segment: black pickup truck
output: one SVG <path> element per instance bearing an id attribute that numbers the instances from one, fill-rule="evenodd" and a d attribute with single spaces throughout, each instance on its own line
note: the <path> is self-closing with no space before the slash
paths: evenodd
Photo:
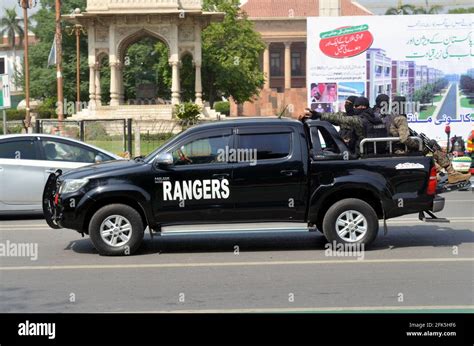
<path id="1" fill-rule="evenodd" d="M 288 119 L 266 118 L 245 118 L 195 126 L 183 132 L 146 157 L 127 161 L 107 162 L 78 169 L 63 175 L 59 172 L 50 176 L 44 190 L 43 209 L 48 224 L 54 228 L 69 228 L 89 235 L 100 255 L 122 255 L 135 253 L 142 242 L 147 226 L 154 233 L 161 232 L 161 226 L 185 224 L 287 222 L 307 223 L 310 229 L 319 229 L 330 243 L 370 245 L 377 236 L 380 221 L 412 213 L 437 212 L 444 208 L 444 199 L 436 195 L 437 183 L 436 172 L 432 158 L 417 154 L 402 156 L 353 157 L 350 153 L 334 127 L 327 122 L 317 121 L 302 122 Z"/>

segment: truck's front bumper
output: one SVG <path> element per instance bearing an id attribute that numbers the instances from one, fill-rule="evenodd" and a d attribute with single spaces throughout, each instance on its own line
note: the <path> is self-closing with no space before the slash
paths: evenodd
<path id="1" fill-rule="evenodd" d="M 438 196 L 437 195 L 433 201 L 433 205 L 431 211 L 434 212 L 439 212 L 443 210 L 445 205 L 445 198 Z"/>
<path id="2" fill-rule="evenodd" d="M 77 230 L 80 234 L 84 232 L 83 226 L 84 226 L 84 209 L 82 208 L 71 207 L 71 199 L 81 201 L 77 203 L 87 202 L 90 200 L 87 196 L 82 200 L 83 195 L 75 196 L 69 194 L 65 200 L 62 196 L 58 194 L 59 184 L 57 181 L 58 176 L 49 178 L 51 178 L 46 185 L 45 192 L 43 198 L 43 213 L 46 221 L 51 228 L 58 229 L 63 228 Z"/>
<path id="3" fill-rule="evenodd" d="M 43 212 L 46 222 L 51 228 L 58 229 L 62 227 L 57 223 L 61 217 L 59 208 L 58 207 L 58 194 L 59 184 L 58 179 L 62 174 L 62 170 L 58 170 L 54 173 L 50 174 L 47 180 L 43 193 L 42 200 Z"/>

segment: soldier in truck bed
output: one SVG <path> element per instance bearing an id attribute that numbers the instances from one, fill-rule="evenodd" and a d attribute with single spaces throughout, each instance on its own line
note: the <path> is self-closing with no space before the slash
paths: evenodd
<path id="1" fill-rule="evenodd" d="M 350 125 L 341 124 L 339 133 L 341 137 L 347 146 L 351 153 L 356 153 L 356 142 L 358 137 L 363 136 L 363 132 L 361 128 L 354 129 L 354 126 Z M 350 117 L 354 116 L 354 103 L 358 96 L 349 96 L 345 102 L 345 112 L 338 112 L 334 114 L 331 113 L 331 115 L 335 115 L 339 117 Z M 302 121 L 320 119 L 319 111 L 315 110 L 311 110 L 307 108 L 306 113 L 299 118 Z"/>
<path id="2" fill-rule="evenodd" d="M 351 153 L 356 153 L 356 142 L 358 135 L 355 129 L 352 126 L 342 125 L 340 127 L 339 134 L 346 144 Z M 354 103 L 357 98 L 356 96 L 349 96 L 345 101 L 344 108 L 345 106 L 345 116 L 354 116 Z"/>
<path id="3" fill-rule="evenodd" d="M 405 144 L 409 151 L 418 151 L 418 143 L 410 138 L 410 131 L 404 110 L 406 105 L 406 98 L 401 96 L 397 96 L 393 98 L 392 107 L 392 113 L 387 114 L 386 112 L 382 112 L 381 114 L 390 136 L 395 137 L 399 137 L 401 145 L 403 146 L 395 147 L 395 154 L 403 154 L 405 151 Z M 471 174 L 465 174 L 455 171 L 446 153 L 439 150 L 437 150 L 433 153 L 433 157 L 437 165 L 445 169 L 448 174 L 448 183 L 452 184 L 470 180 Z M 381 102 L 386 102 L 390 98 L 386 95 L 382 95 L 385 97 L 379 100 Z M 426 147 L 423 152 L 427 153 Z"/>
<path id="4" fill-rule="evenodd" d="M 306 116 L 312 119 L 318 119 L 332 123 L 332 124 L 346 128 L 352 129 L 355 143 L 353 147 L 356 154 L 359 150 L 359 145 L 363 138 L 368 138 L 385 137 L 387 136 L 385 127 L 381 119 L 375 115 L 373 111 L 369 106 L 369 100 L 364 97 L 357 97 L 354 102 L 354 107 L 353 116 L 348 116 L 341 112 L 333 114 L 329 113 L 324 113 L 322 114 L 307 110 Z M 369 145 L 369 154 L 372 149 Z"/>

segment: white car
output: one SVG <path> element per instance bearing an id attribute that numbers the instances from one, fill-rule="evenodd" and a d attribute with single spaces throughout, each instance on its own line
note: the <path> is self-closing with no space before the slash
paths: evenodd
<path id="1" fill-rule="evenodd" d="M 65 171 L 100 162 L 121 159 L 119 156 L 76 140 L 51 135 L 37 134 L 25 134 L 23 135 L 8 135 L 0 136 L 0 214 L 29 213 L 42 212 L 42 195 L 46 181 L 50 174 L 58 169 Z"/>

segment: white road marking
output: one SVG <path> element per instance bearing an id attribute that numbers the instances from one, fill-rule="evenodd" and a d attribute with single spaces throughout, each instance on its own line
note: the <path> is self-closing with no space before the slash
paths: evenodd
<path id="1" fill-rule="evenodd" d="M 368 259 L 360 260 L 356 259 L 352 260 L 324 260 L 302 261 L 269 261 L 247 262 L 225 262 L 183 263 L 137 264 L 96 265 L 75 265 L 53 266 L 12 266 L 0 267 L 0 271 L 15 271 L 62 270 L 83 270 L 106 269 L 151 269 L 174 268 L 216 267 L 235 267 L 240 266 L 244 267 L 257 266 L 299 265 L 330 265 L 353 264 L 382 264 L 405 263 L 428 263 L 451 262 L 474 262 L 474 258 L 414 258 L 410 259 Z"/>
<path id="2" fill-rule="evenodd" d="M 474 309 L 474 305 L 455 305 L 451 306 L 387 306 L 355 307 L 326 307 L 328 308 L 320 307 L 296 308 L 261 308 L 239 309 L 218 309 L 196 310 L 169 310 L 147 311 L 114 312 L 117 313 L 129 313 L 133 314 L 144 313 L 182 313 L 186 314 L 191 313 L 274 313 L 297 312 L 331 312 L 352 311 L 356 312 L 371 311 L 392 311 L 415 310 L 459 310 L 457 309 L 469 310 Z"/>

